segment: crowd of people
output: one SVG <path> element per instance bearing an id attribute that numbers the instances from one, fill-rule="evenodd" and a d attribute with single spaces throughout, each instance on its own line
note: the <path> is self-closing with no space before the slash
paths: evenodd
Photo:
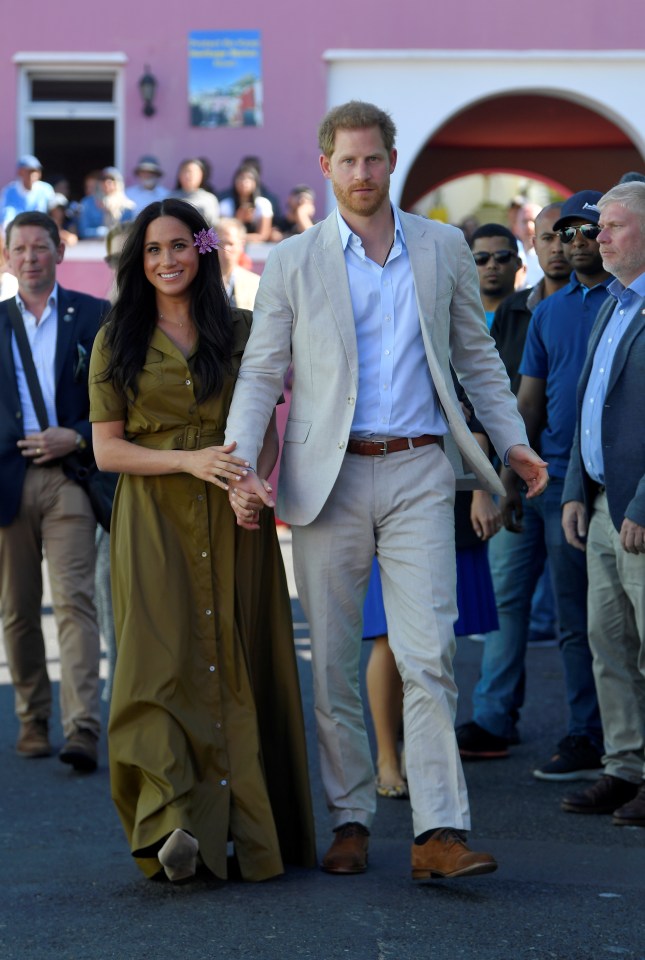
<path id="1" fill-rule="evenodd" d="M 134 188 L 108 167 L 79 206 L 78 228 L 104 237 L 116 280 L 110 302 L 62 289 L 56 275 L 71 224 L 56 218 L 35 157 L 20 158 L 18 181 L 3 192 L 7 279 L 0 308 L 0 404 L 0 603 L 19 726 L 17 752 L 26 759 L 51 756 L 51 694 L 40 619 L 42 553 L 47 553 L 61 656 L 62 761 L 85 773 L 97 769 L 100 728 L 98 599 L 103 633 L 114 626 L 109 737 L 112 792 L 133 856 L 144 873 L 184 882 L 201 870 L 259 881 L 280 874 L 287 863 L 313 866 L 316 854 L 304 732 L 287 587 L 276 532 L 270 476 L 278 454 L 276 415 L 289 369 L 293 373 L 277 497 L 278 516 L 291 527 L 297 589 L 309 623 L 321 774 L 334 837 L 320 864 L 330 875 L 365 872 L 377 797 L 409 800 L 412 814 L 412 879 L 485 875 L 498 868 L 494 855 L 469 847 L 470 811 L 462 760 L 502 760 L 519 740 L 532 605 L 549 608 L 562 657 L 568 708 L 565 736 L 534 774 L 542 780 L 590 782 L 562 799 L 564 813 L 611 814 L 616 825 L 645 826 L 645 440 L 638 400 L 645 354 L 645 181 L 633 175 L 604 194 L 590 188 L 539 210 L 521 202 L 509 224 L 470 224 L 468 232 L 409 214 L 391 205 L 388 185 L 397 161 L 394 120 L 373 104 L 353 101 L 330 110 L 319 127 L 320 167 L 338 202 L 330 216 L 316 224 L 312 190 L 294 189 L 280 224 L 256 164 L 244 159 L 227 194 L 214 195 L 203 159 L 184 161 L 173 192 L 162 188 L 156 158 L 141 158 Z M 472 719 L 455 730 L 457 692 L 452 668 L 457 634 L 484 634 L 481 674 L 473 696 Z M 91 481 L 96 468 L 118 477 L 109 532 L 97 532 Z M 378 744 L 374 769 L 359 690 L 358 668 L 362 636 L 375 638 L 367 684 Z M 271 250 L 261 280 L 243 262 L 246 241 L 288 238 Z"/>
<path id="2" fill-rule="evenodd" d="M 164 185 L 164 172 L 156 156 L 143 155 L 134 168 L 132 181 L 127 187 L 122 174 L 114 165 L 91 171 L 84 177 L 84 196 L 78 199 L 72 198 L 70 184 L 65 176 L 57 176 L 52 184 L 42 180 L 42 164 L 34 155 L 23 155 L 18 159 L 15 179 L 0 190 L 0 228 L 4 229 L 20 212 L 37 211 L 49 214 L 56 222 L 66 245 L 73 245 L 80 240 L 104 238 L 114 226 L 131 222 L 141 210 L 152 202 L 172 197 L 186 200 L 199 209 L 210 227 L 222 217 L 237 219 L 244 227 L 247 242 L 278 242 L 286 237 L 298 234 L 314 224 L 315 212 L 315 192 L 305 184 L 295 186 L 290 192 L 283 211 L 279 198 L 261 180 L 261 159 L 253 155 L 243 158 L 234 174 L 229 188 L 217 192 L 211 181 L 211 166 L 206 157 L 190 157 L 179 163 L 174 188 Z"/>

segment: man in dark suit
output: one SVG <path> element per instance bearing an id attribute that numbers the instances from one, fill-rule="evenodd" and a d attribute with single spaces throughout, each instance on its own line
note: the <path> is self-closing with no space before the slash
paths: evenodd
<path id="1" fill-rule="evenodd" d="M 14 687 L 20 730 L 16 751 L 27 758 L 51 755 L 48 726 L 51 712 L 51 693 L 41 621 L 42 582 L 41 571 L 43 548 L 47 557 L 54 612 L 58 630 L 61 669 L 60 700 L 65 743 L 58 757 L 78 770 L 95 770 L 100 722 L 98 686 L 100 645 L 94 605 L 94 543 L 96 522 L 87 494 L 72 477 L 71 465 L 65 459 L 72 452 L 91 459 L 91 432 L 89 423 L 88 364 L 94 338 L 109 303 L 86 295 L 61 289 L 56 282 L 56 266 L 63 260 L 64 248 L 54 221 L 43 213 L 29 212 L 19 214 L 7 228 L 8 263 L 19 283 L 16 299 L 0 303 L 0 592 L 6 653 Z M 48 424 L 44 429 L 32 396 L 11 318 L 16 306 L 22 318 L 42 395 Z"/>
<path id="2" fill-rule="evenodd" d="M 605 740 L 604 775 L 587 790 L 565 796 L 561 806 L 566 812 L 589 814 L 613 814 L 613 824 L 645 827 L 645 422 L 642 415 L 643 375 L 645 368 L 645 183 L 634 182 L 615 186 L 598 201 L 600 233 L 597 238 L 605 268 L 617 278 L 609 286 L 610 298 L 600 311 L 590 337 L 588 352 L 578 387 L 578 421 L 563 493 L 563 526 L 568 543 L 586 553 L 589 582 L 588 607 L 588 632 Z"/>

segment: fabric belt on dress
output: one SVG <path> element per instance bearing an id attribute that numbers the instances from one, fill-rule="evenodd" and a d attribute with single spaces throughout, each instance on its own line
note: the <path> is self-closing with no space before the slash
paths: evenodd
<path id="1" fill-rule="evenodd" d="M 364 456 L 383 457 L 388 454 L 431 444 L 442 442 L 442 436 L 426 434 L 415 438 L 398 438 L 386 440 L 373 440 L 350 438 L 347 444 L 347 452 Z"/>
<path id="2" fill-rule="evenodd" d="M 172 429 L 157 431 L 145 434 L 140 434 L 133 438 L 133 442 L 143 447 L 155 449 L 196 450 L 210 446 L 224 444 L 224 434 L 223 430 L 214 429 L 209 426 L 201 427 L 194 425 L 187 425 L 183 428 L 179 427 Z"/>

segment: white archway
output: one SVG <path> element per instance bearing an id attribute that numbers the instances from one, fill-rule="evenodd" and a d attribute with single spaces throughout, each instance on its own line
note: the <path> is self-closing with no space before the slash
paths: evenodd
<path id="1" fill-rule="evenodd" d="M 562 51 L 333 50 L 325 53 L 324 58 L 329 65 L 327 102 L 330 107 L 350 99 L 363 99 L 376 103 L 391 113 L 397 125 L 398 166 L 392 178 L 392 198 L 398 203 L 410 167 L 430 136 L 458 112 L 485 98 L 510 93 L 535 93 L 574 101 L 604 116 L 624 132 L 645 156 L 645 128 L 643 123 L 642 92 L 645 88 L 645 51 Z"/>

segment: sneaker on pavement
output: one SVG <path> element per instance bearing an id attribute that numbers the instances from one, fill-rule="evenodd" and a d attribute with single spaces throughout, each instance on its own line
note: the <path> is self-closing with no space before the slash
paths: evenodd
<path id="1" fill-rule="evenodd" d="M 565 795 L 561 802 L 561 809 L 566 812 L 582 814 L 610 814 L 617 813 L 636 797 L 639 791 L 639 785 L 626 780 L 605 774 L 584 791 Z"/>
<path id="2" fill-rule="evenodd" d="M 48 734 L 48 720 L 35 718 L 21 723 L 16 748 L 18 754 L 26 758 L 39 758 L 52 756 L 52 749 Z"/>
<path id="3" fill-rule="evenodd" d="M 602 775 L 601 751 L 597 750 L 586 736 L 568 735 L 559 742 L 557 752 L 543 767 L 533 770 L 533 774 L 537 779 L 553 781 L 594 780 Z"/>
<path id="4" fill-rule="evenodd" d="M 456 728 L 456 735 L 459 751 L 462 758 L 468 760 L 504 758 L 508 756 L 508 740 L 497 736 L 487 731 L 474 721 L 470 721 Z"/>

